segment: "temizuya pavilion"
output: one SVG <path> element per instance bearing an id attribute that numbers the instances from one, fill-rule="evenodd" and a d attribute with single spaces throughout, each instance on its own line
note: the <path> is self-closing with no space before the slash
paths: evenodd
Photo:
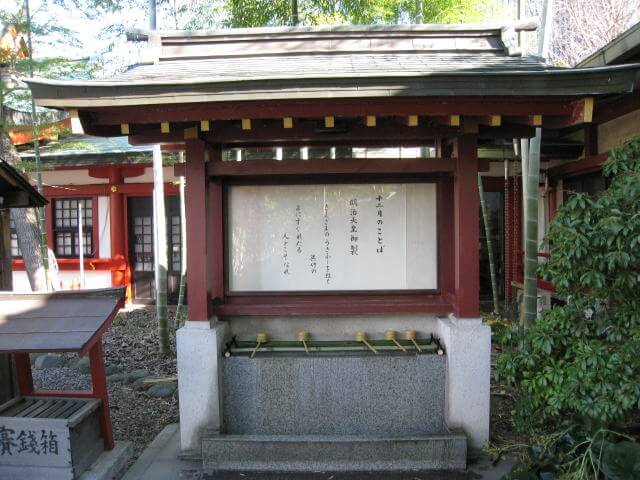
<path id="1" fill-rule="evenodd" d="M 142 33 L 136 39 L 148 41 L 148 60 L 111 79 L 90 81 L 30 80 L 30 86 L 40 106 L 65 109 L 80 120 L 86 133 L 101 136 L 128 135 L 131 145 L 161 143 L 167 151 L 185 149 L 186 163 L 175 168 L 187 176 L 188 322 L 177 334 L 181 444 L 182 451 L 202 458 L 207 471 L 238 469 L 308 470 L 465 468 L 467 448 L 484 447 L 489 439 L 490 330 L 480 320 L 478 267 L 479 263 L 478 173 L 502 175 L 502 161 L 495 168 L 477 152 L 534 135 L 537 126 L 548 132 L 587 126 L 600 101 L 632 93 L 640 65 L 574 69 L 554 67 L 514 50 L 517 26 L 420 25 L 402 26 L 291 28 Z M 116 209 L 124 200 L 115 191 L 111 200 Z"/>

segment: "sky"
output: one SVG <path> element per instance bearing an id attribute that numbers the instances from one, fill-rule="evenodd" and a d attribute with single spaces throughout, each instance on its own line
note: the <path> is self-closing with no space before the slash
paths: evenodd
<path id="1" fill-rule="evenodd" d="M 60 43 L 64 44 L 65 51 L 63 56 L 75 59 L 88 58 L 97 58 L 101 54 L 109 62 L 105 67 L 103 75 L 107 76 L 129 64 L 135 63 L 139 49 L 126 40 L 124 35 L 105 34 L 103 30 L 113 25 L 122 25 L 125 30 L 136 28 L 148 28 L 148 22 L 147 13 L 140 9 L 128 9 L 125 14 L 121 12 L 112 13 L 102 16 L 97 19 L 88 19 L 79 11 L 66 8 L 50 1 L 36 0 L 30 0 L 33 21 L 42 24 L 63 25 L 73 32 L 74 41 L 72 45 L 65 39 L 48 43 L 44 43 L 34 37 L 34 56 L 43 58 L 56 56 L 60 56 Z"/>

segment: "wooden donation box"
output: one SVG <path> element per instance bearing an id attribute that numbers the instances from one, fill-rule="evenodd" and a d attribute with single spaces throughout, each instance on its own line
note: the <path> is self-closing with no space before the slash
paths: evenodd
<path id="1" fill-rule="evenodd" d="M 0 406 L 0 479 L 42 479 L 53 480 L 78 478 L 96 459 L 104 451 L 114 447 L 102 348 L 102 336 L 124 303 L 124 288 L 107 289 L 66 292 L 22 294 L 0 293 L 2 308 L 0 315 L 0 353 L 13 354 L 19 395 Z M 45 352 L 75 352 L 82 356 L 89 354 L 92 389 L 86 391 L 36 390 L 33 384 L 29 354 Z"/>

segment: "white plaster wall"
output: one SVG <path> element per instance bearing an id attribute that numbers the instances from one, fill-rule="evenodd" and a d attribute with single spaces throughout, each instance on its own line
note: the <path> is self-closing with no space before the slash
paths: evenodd
<path id="1" fill-rule="evenodd" d="M 254 340 L 257 332 L 266 332 L 272 339 L 285 340 L 294 340 L 298 331 L 308 331 L 314 340 L 352 340 L 356 331 L 361 330 L 367 332 L 368 337 L 372 339 L 383 339 L 385 330 L 392 329 L 397 331 L 400 338 L 405 329 L 414 329 L 420 338 L 426 337 L 437 331 L 437 316 L 433 314 L 383 314 L 381 315 L 341 315 L 269 317 L 258 316 L 232 317 L 224 320 L 228 324 L 227 333 L 231 336 L 236 335 L 239 340 Z"/>
<path id="2" fill-rule="evenodd" d="M 84 169 L 80 170 L 71 170 L 49 171 L 42 171 L 42 181 L 45 186 L 74 185 L 99 184 L 104 184 L 108 183 L 107 179 L 90 177 L 88 173 L 88 169 Z"/>
<path id="3" fill-rule="evenodd" d="M 111 275 L 109 271 L 93 271 L 89 270 L 85 272 L 85 288 L 89 289 L 106 288 L 111 287 Z M 13 271 L 13 291 L 18 292 L 31 292 L 30 286 L 26 272 L 22 271 Z M 70 289 L 70 285 L 74 282 L 79 282 L 80 276 L 80 271 L 59 271 L 58 276 L 64 287 L 58 289 Z"/>
<path id="4" fill-rule="evenodd" d="M 124 183 L 153 183 L 153 167 L 145 167 L 143 175 L 138 176 L 134 177 L 128 177 L 124 178 Z M 164 166 L 163 169 L 164 182 L 172 182 L 178 179 L 174 174 L 174 170 L 173 166 Z"/>
<path id="5" fill-rule="evenodd" d="M 106 196 L 100 196 L 98 199 L 98 222 L 99 244 L 99 258 L 111 258 L 110 233 L 110 211 L 109 198 Z"/>

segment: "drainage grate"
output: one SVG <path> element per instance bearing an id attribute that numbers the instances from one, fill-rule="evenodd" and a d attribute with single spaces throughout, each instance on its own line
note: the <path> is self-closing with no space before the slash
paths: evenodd
<path id="1" fill-rule="evenodd" d="M 69 419 L 86 405 L 86 400 L 63 398 L 57 399 L 28 397 L 30 398 L 24 398 L 6 408 L 6 409 L 0 412 L 0 417 L 38 418 L 61 419 Z"/>

